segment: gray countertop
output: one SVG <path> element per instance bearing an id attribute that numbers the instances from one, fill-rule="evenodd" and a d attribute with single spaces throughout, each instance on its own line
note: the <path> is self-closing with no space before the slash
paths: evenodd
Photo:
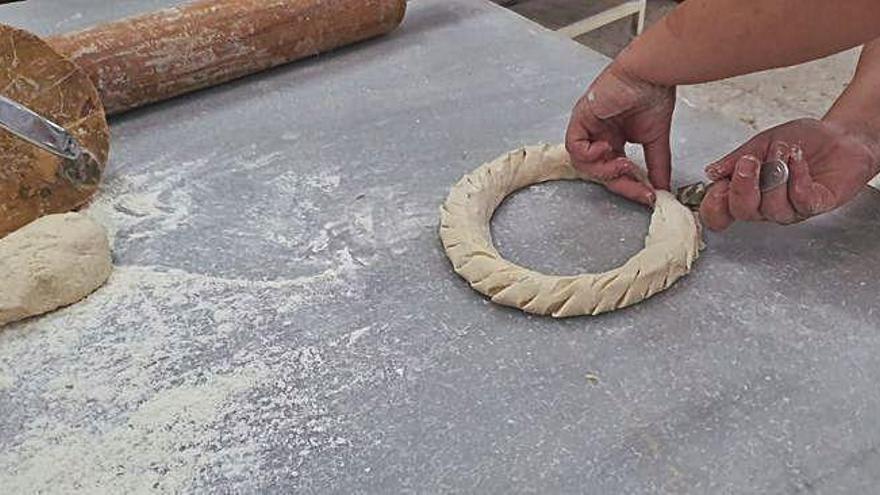
<path id="1" fill-rule="evenodd" d="M 386 37 L 114 119 L 113 154 L 104 189 L 88 211 L 113 235 L 116 270 L 108 285 L 79 305 L 0 330 L 0 485 L 5 493 L 93 491 L 377 493 L 413 492 L 724 493 L 867 492 L 880 481 L 880 391 L 880 336 L 875 305 L 880 288 L 880 192 L 866 192 L 847 209 L 795 227 L 741 226 L 722 236 L 708 235 L 708 247 L 692 275 L 639 306 L 600 317 L 554 321 L 489 304 L 451 271 L 437 237 L 438 208 L 455 180 L 481 163 L 519 145 L 561 141 L 570 106 L 607 59 L 486 2 L 471 0 L 414 0 L 403 27 Z M 552 183 L 519 192 L 501 207 L 492 228 L 504 255 L 537 269 L 560 273 L 608 268 L 640 249 L 649 213 L 585 183 Z M 0 8 L 0 20 L 45 34 L 174 3 L 167 0 L 33 0 Z M 746 135 L 742 128 L 680 105 L 674 129 L 677 180 L 694 180 L 704 164 L 730 149 Z"/>

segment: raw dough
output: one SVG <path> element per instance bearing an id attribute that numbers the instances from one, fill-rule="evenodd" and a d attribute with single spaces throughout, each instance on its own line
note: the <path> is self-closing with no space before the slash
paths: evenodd
<path id="1" fill-rule="evenodd" d="M 622 266 L 604 273 L 572 276 L 549 276 L 527 269 L 503 259 L 493 246 L 489 225 L 494 212 L 506 196 L 519 189 L 540 182 L 564 179 L 590 179 L 583 176 L 572 167 L 564 145 L 525 147 L 506 154 L 466 175 L 454 186 L 441 210 L 441 236 L 444 247 L 457 273 L 467 280 L 474 289 L 491 298 L 493 302 L 519 308 L 530 313 L 560 317 L 598 314 L 635 304 L 667 288 L 690 270 L 702 247 L 700 228 L 692 212 L 681 204 L 668 192 L 659 190 L 644 248 Z"/>
<path id="2" fill-rule="evenodd" d="M 0 240 L 0 325 L 45 313 L 81 300 L 98 288 L 108 279 L 112 269 L 109 242 L 104 229 L 86 216 L 78 213 L 70 213 L 42 217 Z"/>

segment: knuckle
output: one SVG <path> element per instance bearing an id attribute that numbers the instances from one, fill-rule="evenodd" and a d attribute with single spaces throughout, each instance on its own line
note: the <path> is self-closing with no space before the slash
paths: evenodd
<path id="1" fill-rule="evenodd" d="M 742 221 L 752 221 L 761 219 L 762 217 L 756 205 L 738 201 L 734 202 L 732 200 L 730 207 L 730 211 L 733 217 Z"/>
<path id="2" fill-rule="evenodd" d="M 807 197 L 809 189 L 802 181 L 795 180 L 789 182 L 789 192 L 790 196 L 796 196 L 800 198 Z"/>
<path id="3" fill-rule="evenodd" d="M 753 188 L 748 182 L 744 181 L 739 178 L 735 176 L 731 182 L 730 187 L 730 194 L 739 197 L 745 196 L 749 194 Z"/>
<path id="4" fill-rule="evenodd" d="M 789 124 L 802 127 L 814 127 L 823 125 L 821 120 L 814 118 L 803 117 L 794 120 Z"/>
<path id="5" fill-rule="evenodd" d="M 751 195 L 749 190 L 745 187 L 736 184 L 732 184 L 730 192 L 731 199 L 733 200 L 738 207 L 745 203 L 751 203 L 750 198 Z"/>
<path id="6" fill-rule="evenodd" d="M 763 217 L 772 222 L 784 225 L 791 224 L 794 220 L 794 216 L 793 212 L 785 210 L 781 208 L 762 208 L 761 213 Z"/>
<path id="7" fill-rule="evenodd" d="M 701 210 L 700 216 L 705 227 L 712 231 L 717 232 L 725 230 L 730 223 L 727 219 L 726 216 L 720 213 L 714 213 L 710 211 L 705 211 Z"/>
<path id="8" fill-rule="evenodd" d="M 565 146 L 567 151 L 572 159 L 576 161 L 584 161 L 584 156 L 586 155 L 586 151 L 589 145 L 589 141 L 582 141 L 577 139 L 573 136 L 566 137 Z"/>
<path id="9" fill-rule="evenodd" d="M 719 202 L 712 200 L 704 200 L 704 201 L 700 208 L 700 216 L 707 225 L 714 223 L 715 219 L 723 215 L 720 207 L 717 203 Z"/>
<path id="10" fill-rule="evenodd" d="M 801 213 L 812 214 L 816 208 L 816 205 L 810 195 L 802 190 L 792 190 L 790 197 L 791 202 L 795 209 Z"/>
<path id="11" fill-rule="evenodd" d="M 731 205 L 730 210 L 729 210 L 731 214 L 735 219 L 743 221 L 749 219 L 750 215 L 739 206 Z"/>

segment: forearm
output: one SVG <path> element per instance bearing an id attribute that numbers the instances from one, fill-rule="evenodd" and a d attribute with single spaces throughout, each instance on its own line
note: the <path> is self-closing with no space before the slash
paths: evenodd
<path id="1" fill-rule="evenodd" d="M 665 86 L 701 83 L 778 67 L 793 65 L 822 57 L 863 44 L 880 36 L 880 4 L 875 0 L 844 0 L 836 2 L 822 0 L 688 0 L 637 39 L 617 58 L 616 63 L 622 70 L 638 78 Z"/>
<path id="2" fill-rule="evenodd" d="M 826 115 L 823 120 L 845 128 L 849 133 L 857 135 L 871 148 L 876 157 L 880 161 L 880 38 L 865 45 L 854 78 Z"/>

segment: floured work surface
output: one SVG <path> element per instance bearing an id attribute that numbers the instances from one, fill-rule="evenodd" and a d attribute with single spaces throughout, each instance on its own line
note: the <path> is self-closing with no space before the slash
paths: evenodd
<path id="1" fill-rule="evenodd" d="M 708 235 L 699 270 L 637 307 L 590 319 L 551 320 L 485 303 L 451 270 L 437 238 L 437 210 L 452 184 L 477 164 L 527 143 L 560 141 L 572 101 L 607 61 L 500 9 L 474 0 L 415 1 L 401 30 L 383 39 L 113 121 L 114 151 L 104 191 L 89 212 L 111 231 L 117 268 L 107 285 L 78 306 L 0 331 L 0 485 L 12 492 L 102 487 L 164 491 L 297 491 L 301 492 L 504 491 L 635 493 L 642 491 L 785 492 L 808 486 L 868 492 L 877 484 L 878 349 L 878 196 L 873 192 L 842 213 L 782 231 L 762 226 L 738 228 L 724 237 Z M 528 189 L 504 202 L 492 224 L 499 251 L 511 260 L 549 273 L 609 269 L 642 247 L 649 214 L 588 184 L 556 183 Z M 676 123 L 677 181 L 696 181 L 703 164 L 732 148 L 745 133 L 681 106 Z M 88 25 L 107 2 L 73 0 L 5 6 L 9 22 L 42 22 L 42 32 Z M 591 224 L 582 209 L 610 220 Z M 130 13 L 133 4 L 120 0 L 112 8 Z"/>

